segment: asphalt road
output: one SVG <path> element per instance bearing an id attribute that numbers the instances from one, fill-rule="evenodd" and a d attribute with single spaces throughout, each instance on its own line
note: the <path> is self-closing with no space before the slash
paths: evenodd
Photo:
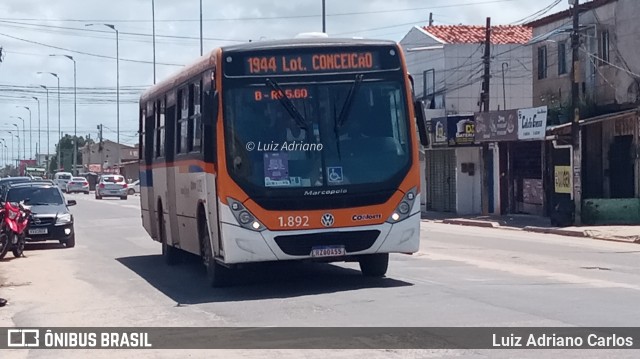
<path id="1" fill-rule="evenodd" d="M 54 243 L 30 245 L 25 258 L 6 260 L 0 264 L 0 296 L 9 299 L 10 305 L 0 310 L 0 327 L 79 326 L 202 326 L 398 326 L 421 327 L 472 326 L 637 326 L 640 321 L 640 245 L 512 231 L 423 223 L 421 253 L 414 255 L 393 255 L 386 279 L 362 278 L 356 264 L 317 264 L 285 263 L 253 265 L 240 271 L 238 284 L 232 288 L 216 289 L 207 287 L 203 272 L 196 262 L 167 267 L 160 256 L 160 245 L 149 238 L 141 225 L 138 197 L 96 201 L 92 195 L 69 195 L 79 203 L 72 208 L 76 223 L 76 247 L 68 250 Z M 331 351 L 331 357 L 401 358 L 446 357 L 535 357 L 554 355 L 565 357 L 638 357 L 633 351 L 567 351 L 407 350 Z M 301 357 L 297 351 L 216 351 L 206 356 L 251 358 L 268 356 Z M 144 351 L 126 356 L 142 357 L 205 356 L 201 351 L 156 352 Z M 0 357 L 60 357 L 61 351 L 10 351 Z M 64 356 L 121 357 L 125 352 L 69 351 Z M 326 351 L 305 351 L 304 357 L 326 358 Z"/>

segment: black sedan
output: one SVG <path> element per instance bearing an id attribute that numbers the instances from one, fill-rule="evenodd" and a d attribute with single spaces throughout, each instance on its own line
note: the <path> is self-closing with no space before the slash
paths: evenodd
<path id="1" fill-rule="evenodd" d="M 68 248 L 75 247 L 74 217 L 70 212 L 68 206 L 76 205 L 76 201 L 72 200 L 66 201 L 60 189 L 55 185 L 45 182 L 31 182 L 11 185 L 6 192 L 4 201 L 17 202 L 24 201 L 25 205 L 30 207 L 32 212 L 32 218 L 27 231 L 27 240 L 32 242 L 39 241 L 56 240 L 63 244 Z"/>

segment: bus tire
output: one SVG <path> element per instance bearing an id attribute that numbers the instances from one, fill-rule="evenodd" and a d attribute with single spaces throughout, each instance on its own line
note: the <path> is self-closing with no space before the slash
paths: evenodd
<path id="1" fill-rule="evenodd" d="M 213 287 L 225 287 L 230 285 L 231 279 L 231 269 L 225 267 L 216 262 L 211 244 L 209 232 L 206 225 L 201 226 L 199 233 L 202 258 L 203 264 L 206 270 L 207 280 L 208 284 Z"/>
<path id="2" fill-rule="evenodd" d="M 381 253 L 377 254 L 364 255 L 359 260 L 360 269 L 363 275 L 369 277 L 382 277 L 386 274 L 388 267 L 389 257 L 388 253 Z"/>
<path id="3" fill-rule="evenodd" d="M 165 232 L 166 229 L 164 221 L 163 209 L 160 204 L 158 207 L 158 234 L 160 241 L 162 244 L 162 255 L 167 265 L 172 266 L 180 263 L 180 250 L 172 246 L 168 245 Z"/>

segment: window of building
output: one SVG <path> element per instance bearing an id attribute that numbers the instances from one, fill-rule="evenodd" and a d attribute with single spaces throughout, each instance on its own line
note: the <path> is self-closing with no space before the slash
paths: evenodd
<path id="1" fill-rule="evenodd" d="M 567 72 L 567 50 L 566 41 L 563 41 L 558 43 L 558 73 L 559 75 L 566 74 Z"/>
<path id="2" fill-rule="evenodd" d="M 605 30 L 601 32 L 600 41 L 600 47 L 599 45 L 600 51 L 599 56 L 601 60 L 600 61 L 600 65 L 604 65 L 609 63 L 610 61 L 610 42 L 609 31 Z"/>
<path id="3" fill-rule="evenodd" d="M 542 46 L 538 48 L 538 79 L 545 79 L 547 76 L 547 48 L 546 46 Z"/>

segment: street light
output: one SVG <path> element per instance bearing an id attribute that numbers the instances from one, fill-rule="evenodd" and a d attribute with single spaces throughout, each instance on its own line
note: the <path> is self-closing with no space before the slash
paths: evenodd
<path id="1" fill-rule="evenodd" d="M 14 123 L 12 125 L 16 127 L 17 134 L 15 135 L 18 139 L 17 156 L 17 163 L 19 163 L 20 159 L 20 146 L 19 125 Z"/>
<path id="2" fill-rule="evenodd" d="M 4 138 L 0 138 L 0 141 L 2 141 L 2 145 L 4 146 L 0 146 L 1 151 L 2 149 L 2 154 L 1 159 L 3 162 L 6 167 L 7 160 L 6 162 L 6 159 L 8 150 L 5 150 L 6 146 L 7 147 L 5 143 L 5 139 Z"/>
<path id="3" fill-rule="evenodd" d="M 25 160 L 26 158 L 26 143 L 25 126 L 25 122 L 23 118 L 18 116 L 11 116 L 11 118 L 16 118 L 22 120 L 23 128 L 23 154 Z M 18 127 L 18 131 L 19 133 L 19 129 Z M 17 125 L 16 126 L 17 128 Z"/>
<path id="4" fill-rule="evenodd" d="M 117 141 L 118 145 L 120 144 L 119 140 L 120 128 L 120 112 L 119 89 L 119 32 L 116 28 L 115 25 L 102 23 L 91 23 L 84 26 L 96 26 L 100 25 L 105 26 L 115 31 L 116 37 L 116 54 L 117 76 L 117 107 Z"/>
<path id="5" fill-rule="evenodd" d="M 36 145 L 36 160 L 39 166 L 38 159 L 38 146 L 41 146 L 40 137 L 40 103 L 39 98 L 35 97 L 32 97 L 32 99 L 34 99 L 37 101 L 38 105 L 38 142 Z"/>
<path id="6" fill-rule="evenodd" d="M 57 148 L 58 149 L 57 154 L 57 168 L 59 169 L 61 164 L 60 159 L 60 142 L 62 138 L 61 127 L 60 106 L 60 78 L 56 73 L 48 72 L 38 72 L 38 74 L 49 74 L 55 77 L 56 77 L 57 81 L 58 89 L 58 114 L 59 140 Z"/>
<path id="7" fill-rule="evenodd" d="M 50 148 L 49 131 L 49 91 L 48 87 L 43 85 L 38 85 L 41 87 L 45 89 L 46 90 L 47 98 L 47 139 L 46 160 L 45 159 L 46 166 L 46 170 L 48 173 L 49 169 L 49 158 L 50 154 L 49 152 Z M 40 140 L 40 134 L 41 132 L 39 127 L 39 143 L 40 149 L 42 146 Z"/>
<path id="8" fill-rule="evenodd" d="M 52 54 L 49 56 L 58 56 L 65 57 L 73 62 L 74 66 L 74 141 L 73 152 L 72 169 L 72 173 L 76 176 L 77 154 L 77 80 L 76 61 L 73 57 L 69 55 L 64 55 Z"/>
<path id="9" fill-rule="evenodd" d="M 11 136 L 11 162 L 13 162 L 14 158 L 14 149 L 13 136 L 14 136 L 12 132 L 10 131 L 5 131 L 8 132 Z"/>
<path id="10" fill-rule="evenodd" d="M 30 134 L 29 138 L 30 142 L 30 154 L 29 159 L 33 159 L 33 152 L 32 145 L 33 147 L 32 132 L 32 114 L 30 108 L 26 106 L 15 106 L 18 108 L 23 108 L 28 110 L 29 112 Z M 26 136 L 24 130 L 24 125 L 23 127 L 23 135 L 25 135 L 25 138 L 26 140 Z M 25 156 L 26 158 L 26 154 L 25 152 Z"/>

